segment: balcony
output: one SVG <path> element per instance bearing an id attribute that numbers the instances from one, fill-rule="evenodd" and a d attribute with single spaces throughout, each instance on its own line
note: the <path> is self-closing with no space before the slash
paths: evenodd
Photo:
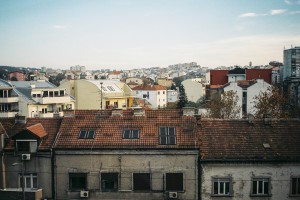
<path id="1" fill-rule="evenodd" d="M 58 112 L 51 112 L 47 111 L 49 112 L 45 113 L 33 114 L 35 115 L 31 117 L 44 118 L 48 118 L 59 117 L 63 117 L 63 114 L 65 113 L 61 112 L 56 113 Z"/>
<path id="2" fill-rule="evenodd" d="M 70 102 L 70 96 L 57 96 L 55 97 L 45 97 L 33 98 L 37 103 L 44 104 L 62 103 L 66 103 Z"/>
<path id="3" fill-rule="evenodd" d="M 0 103 L 17 103 L 19 101 L 19 97 L 3 97 L 5 98 L 1 97 L 0 99 Z"/>
<path id="4" fill-rule="evenodd" d="M 17 111 L 13 110 L 15 111 L 3 111 L 5 112 L 1 111 L 0 112 L 0 118 L 8 118 L 15 117 L 15 115 L 19 112 Z"/>

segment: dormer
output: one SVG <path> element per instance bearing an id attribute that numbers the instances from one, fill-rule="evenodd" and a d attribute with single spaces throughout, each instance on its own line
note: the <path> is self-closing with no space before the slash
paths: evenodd
<path id="1" fill-rule="evenodd" d="M 48 135 L 41 123 L 37 123 L 37 124 L 30 126 L 24 129 L 12 137 L 13 140 L 15 140 L 15 151 L 17 154 L 30 153 L 36 153 L 38 149 L 39 144 L 41 143 L 44 138 Z"/>

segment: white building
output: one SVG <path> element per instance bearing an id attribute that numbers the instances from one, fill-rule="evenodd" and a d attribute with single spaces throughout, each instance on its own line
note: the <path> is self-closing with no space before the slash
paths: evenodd
<path id="1" fill-rule="evenodd" d="M 172 102 L 173 103 L 178 101 L 178 97 L 179 95 L 177 90 L 167 90 L 167 102 Z"/>
<path id="2" fill-rule="evenodd" d="M 189 79 L 182 81 L 181 85 L 182 84 L 184 86 L 186 95 L 188 99 L 188 101 L 197 102 L 197 100 L 198 100 L 204 96 L 205 96 L 205 86 L 201 83 L 201 79 Z"/>
<path id="3" fill-rule="evenodd" d="M 68 95 L 65 90 L 57 87 L 49 82 L 44 80 L 30 81 L 15 81 L 7 82 L 3 80 L 0 80 L 0 94 L 3 93 L 0 96 L 0 107 L 4 111 L 4 115 L 0 115 L 2 117 L 13 117 L 17 114 L 21 116 L 32 117 L 36 117 L 49 118 L 57 116 L 61 117 L 65 114 L 62 112 L 66 109 L 73 109 L 75 104 L 75 100 Z"/>
<path id="4" fill-rule="evenodd" d="M 240 117 L 242 117 L 248 114 L 253 114 L 253 116 L 256 112 L 256 110 L 254 107 L 254 101 L 255 101 L 254 97 L 259 95 L 260 92 L 266 92 L 269 87 L 271 87 L 271 85 L 263 80 L 264 79 L 259 79 L 255 80 L 251 80 L 251 81 L 246 80 L 234 82 L 227 83 L 224 87 L 224 92 L 232 90 L 232 91 L 236 92 L 239 99 L 238 102 L 238 106 L 241 108 Z"/>
<path id="5" fill-rule="evenodd" d="M 134 90 L 137 97 L 143 99 L 147 100 L 152 106 L 152 108 L 156 109 L 159 108 L 165 108 L 167 104 L 167 91 L 166 87 L 159 85 L 144 85 L 142 86 L 138 86 L 133 88 L 132 90 Z"/>

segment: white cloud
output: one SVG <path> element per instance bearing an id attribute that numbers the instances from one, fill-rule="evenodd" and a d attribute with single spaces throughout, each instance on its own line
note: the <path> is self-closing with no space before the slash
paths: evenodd
<path id="1" fill-rule="evenodd" d="M 283 9 L 279 9 L 275 10 L 271 10 L 270 13 L 272 15 L 277 15 L 285 13 L 287 10 Z"/>
<path id="2" fill-rule="evenodd" d="M 53 25 L 52 28 L 55 29 L 65 29 L 67 27 L 64 25 Z"/>
<path id="3" fill-rule="evenodd" d="M 247 17 L 255 17 L 259 16 L 259 14 L 251 12 L 250 13 L 246 13 L 239 15 L 240 18 Z"/>

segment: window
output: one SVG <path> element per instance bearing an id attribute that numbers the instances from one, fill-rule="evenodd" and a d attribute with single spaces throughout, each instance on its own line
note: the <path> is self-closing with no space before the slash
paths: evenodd
<path id="1" fill-rule="evenodd" d="M 166 173 L 166 191 L 183 191 L 183 173 Z"/>
<path id="2" fill-rule="evenodd" d="M 123 131 L 123 139 L 138 139 L 139 137 L 139 130 L 137 129 L 126 129 L 124 130 Z"/>
<path id="3" fill-rule="evenodd" d="M 136 191 L 149 191 L 151 190 L 150 183 L 150 173 L 133 173 L 133 190 Z"/>
<path id="4" fill-rule="evenodd" d="M 60 96 L 64 96 L 64 90 L 60 90 Z"/>
<path id="5" fill-rule="evenodd" d="M 232 183 L 231 178 L 213 178 L 212 181 L 212 195 L 215 196 L 228 196 L 232 195 L 231 189 L 232 185 Z"/>
<path id="6" fill-rule="evenodd" d="M 22 153 L 33 153 L 37 151 L 37 141 L 35 140 L 16 140 L 16 148 L 17 152 Z"/>
<path id="7" fill-rule="evenodd" d="M 95 130 L 81 130 L 79 134 L 78 140 L 79 139 L 94 139 L 95 135 Z"/>
<path id="8" fill-rule="evenodd" d="M 59 92 L 58 91 L 54 91 L 54 96 L 57 97 L 58 97 Z"/>
<path id="9" fill-rule="evenodd" d="M 107 88 L 111 91 L 115 91 L 115 89 L 111 86 L 107 86 Z"/>
<path id="10" fill-rule="evenodd" d="M 72 190 L 86 190 L 87 188 L 87 174 L 85 173 L 69 173 L 69 189 Z"/>
<path id="11" fill-rule="evenodd" d="M 25 181 L 24 188 L 35 189 L 37 188 L 37 174 L 35 173 L 31 174 L 29 173 L 25 173 L 24 175 L 24 179 Z M 23 183 L 22 174 L 19 174 L 19 184 L 21 189 L 23 185 Z"/>
<path id="12" fill-rule="evenodd" d="M 158 95 L 160 95 L 160 91 L 158 91 Z"/>
<path id="13" fill-rule="evenodd" d="M 118 173 L 101 173 L 101 188 L 103 192 L 119 191 L 118 190 Z"/>
<path id="14" fill-rule="evenodd" d="M 175 127 L 160 127 L 159 130 L 159 144 L 166 145 L 175 145 L 176 143 L 176 136 Z"/>
<path id="15" fill-rule="evenodd" d="M 270 194 L 270 189 L 269 178 L 253 178 L 252 183 L 252 193 L 250 193 L 254 196 L 269 196 Z"/>
<path id="16" fill-rule="evenodd" d="M 300 177 L 292 177 L 291 180 L 291 196 L 300 196 Z"/>

